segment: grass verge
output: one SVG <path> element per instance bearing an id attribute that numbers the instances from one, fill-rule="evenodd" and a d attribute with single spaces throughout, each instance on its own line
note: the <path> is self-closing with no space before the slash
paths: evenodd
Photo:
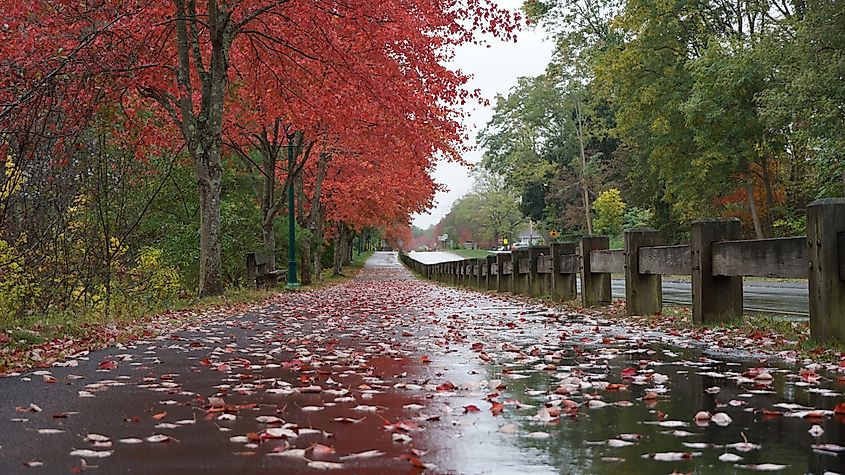
<path id="1" fill-rule="evenodd" d="M 461 249 L 456 250 L 449 250 L 449 252 L 456 254 L 466 258 L 482 258 L 492 254 L 491 252 L 485 250 Z"/>

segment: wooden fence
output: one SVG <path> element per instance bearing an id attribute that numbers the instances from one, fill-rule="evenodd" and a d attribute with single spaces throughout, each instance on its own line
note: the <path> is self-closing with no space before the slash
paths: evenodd
<path id="1" fill-rule="evenodd" d="M 845 342 L 845 198 L 816 200 L 807 207 L 807 236 L 754 240 L 741 240 L 741 222 L 735 218 L 700 219 L 692 224 L 690 244 L 666 246 L 658 232 L 650 228 L 627 229 L 624 233 L 624 250 L 609 250 L 609 238 L 602 236 L 585 236 L 577 243 L 554 243 L 476 259 L 466 259 L 436 264 L 423 264 L 403 254 L 402 262 L 426 278 L 457 285 L 540 297 L 547 296 L 559 302 L 577 298 L 576 276 L 580 277 L 582 304 L 590 308 L 611 303 L 611 273 L 625 274 L 626 312 L 630 315 L 650 315 L 662 311 L 661 275 L 691 275 L 693 320 L 697 323 L 726 321 L 743 316 L 743 276 L 776 277 L 808 279 L 811 334 L 815 340 Z"/>

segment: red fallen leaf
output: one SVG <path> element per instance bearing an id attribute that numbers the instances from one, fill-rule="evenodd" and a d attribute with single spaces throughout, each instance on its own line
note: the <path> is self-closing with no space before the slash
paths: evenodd
<path id="1" fill-rule="evenodd" d="M 494 402 L 491 402 L 492 406 L 490 410 L 494 416 L 497 416 L 503 413 L 505 407 L 504 404 L 497 402 L 493 401 Z"/>
<path id="2" fill-rule="evenodd" d="M 834 410 L 834 414 L 841 415 L 845 415 L 845 402 L 843 402 L 836 405 L 833 410 Z"/>
<path id="3" fill-rule="evenodd" d="M 456 388 L 454 384 L 449 381 L 447 381 L 436 387 L 436 390 L 440 392 L 447 391 L 451 391 L 455 389 Z"/>
<path id="4" fill-rule="evenodd" d="M 132 422 L 136 423 L 140 422 L 140 417 L 138 416 L 130 416 L 132 417 L 124 418 L 124 422 Z"/>
<path id="5" fill-rule="evenodd" d="M 633 367 L 624 368 L 621 372 L 622 377 L 625 378 L 630 378 L 637 374 L 638 369 Z"/>
<path id="6" fill-rule="evenodd" d="M 69 417 L 68 416 L 66 413 L 60 412 L 58 413 L 56 413 L 52 414 L 52 417 L 56 419 L 65 418 Z"/>
<path id="7" fill-rule="evenodd" d="M 776 411 L 767 409 L 764 409 L 761 411 L 763 416 L 767 418 L 779 417 L 784 415 L 784 413 L 780 411 Z"/>
<path id="8" fill-rule="evenodd" d="M 818 412 L 809 412 L 803 416 L 806 419 L 816 420 L 820 420 L 824 418 L 825 417 L 824 413 Z"/>
<path id="9" fill-rule="evenodd" d="M 749 338 L 753 340 L 761 340 L 765 338 L 765 336 L 761 331 L 757 330 L 755 330 L 748 335 L 748 339 Z"/>
<path id="10" fill-rule="evenodd" d="M 112 370 L 117 368 L 118 366 L 117 362 L 109 360 L 104 360 L 99 363 L 98 366 L 101 369 Z"/>
<path id="11" fill-rule="evenodd" d="M 406 337 L 410 337 L 414 334 L 406 330 L 402 332 L 402 336 Z"/>
<path id="12" fill-rule="evenodd" d="M 421 363 L 428 364 L 426 363 L 431 363 L 431 362 L 430 358 L 426 355 L 425 355 L 420 358 Z"/>
<path id="13" fill-rule="evenodd" d="M 200 361 L 200 365 L 206 366 L 210 366 L 211 364 L 211 360 L 208 358 L 204 358 Z"/>
<path id="14" fill-rule="evenodd" d="M 483 351 L 479 353 L 479 358 L 486 362 L 489 362 L 491 359 L 491 357 Z"/>
<path id="15" fill-rule="evenodd" d="M 0 343 L 8 343 L 10 340 L 9 336 L 4 333 L 5 332 L 0 332 Z"/>
<path id="16" fill-rule="evenodd" d="M 404 454 L 398 458 L 402 460 L 406 460 L 414 466 L 414 467 L 423 469 L 427 467 L 425 465 L 418 457 L 408 454 Z"/>
<path id="17" fill-rule="evenodd" d="M 49 375 L 44 375 L 42 378 L 44 383 L 56 383 L 57 381 L 58 380 L 54 377 Z"/>
<path id="18" fill-rule="evenodd" d="M 816 381 L 819 377 L 815 371 L 807 369 L 801 369 L 800 374 L 801 378 L 805 380 L 805 381 L 812 382 Z"/>
<path id="19" fill-rule="evenodd" d="M 153 419 L 156 420 L 160 420 L 166 417 L 167 416 L 167 412 L 166 411 L 164 412 L 158 413 L 152 416 Z"/>
<path id="20" fill-rule="evenodd" d="M 484 346 L 483 343 L 478 342 L 471 344 L 471 350 L 477 352 L 482 350 Z"/>
<path id="21" fill-rule="evenodd" d="M 473 413 L 480 412 L 480 410 L 477 406 L 473 405 L 465 405 L 467 406 L 463 406 L 464 410 L 464 413 Z"/>
<path id="22" fill-rule="evenodd" d="M 616 383 L 610 383 L 606 388 L 607 391 L 623 391 L 627 390 L 628 386 L 629 385 Z"/>
<path id="23" fill-rule="evenodd" d="M 253 432 L 248 432 L 246 435 L 247 439 L 252 442 L 260 442 L 262 441 L 261 436 L 259 433 Z"/>

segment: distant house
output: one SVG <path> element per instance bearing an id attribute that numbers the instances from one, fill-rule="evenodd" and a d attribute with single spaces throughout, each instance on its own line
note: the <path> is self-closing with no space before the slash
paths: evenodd
<path id="1" fill-rule="evenodd" d="M 532 233 L 528 231 L 523 231 L 518 235 L 518 239 L 516 245 L 521 247 L 535 245 L 541 242 L 543 238 L 540 234 Z"/>

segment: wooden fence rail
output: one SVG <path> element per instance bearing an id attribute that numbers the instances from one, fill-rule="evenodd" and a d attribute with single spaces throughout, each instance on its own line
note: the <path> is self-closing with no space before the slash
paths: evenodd
<path id="1" fill-rule="evenodd" d="M 626 286 L 626 310 L 629 315 L 655 314 L 662 310 L 661 275 L 692 275 L 693 321 L 698 323 L 726 321 L 743 316 L 742 277 L 747 276 L 775 277 L 808 279 L 811 333 L 815 340 L 845 342 L 845 198 L 816 200 L 807 207 L 807 236 L 754 240 L 741 240 L 741 222 L 734 218 L 705 219 L 692 223 L 691 244 L 668 246 L 661 242 L 659 233 L 650 227 L 625 230 L 623 250 L 609 250 L 609 238 L 602 236 L 585 236 L 577 243 L 553 243 L 549 246 L 536 246 L 477 259 L 468 259 L 436 264 L 423 264 L 404 254 L 400 255 L 402 262 L 425 278 L 481 289 L 535 296 L 547 296 L 559 302 L 576 299 L 576 276 L 580 277 L 582 304 L 587 307 L 611 303 L 611 273 L 624 274 Z"/>

